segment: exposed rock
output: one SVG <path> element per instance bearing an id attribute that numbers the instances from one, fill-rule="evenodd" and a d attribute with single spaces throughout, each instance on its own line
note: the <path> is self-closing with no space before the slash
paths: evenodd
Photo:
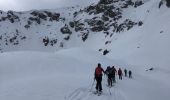
<path id="1" fill-rule="evenodd" d="M 57 39 L 50 39 L 50 45 L 52 46 L 56 44 L 57 43 Z"/>
<path id="2" fill-rule="evenodd" d="M 74 22 L 70 21 L 72 22 L 69 22 L 70 27 L 73 28 L 74 28 L 75 25 Z"/>
<path id="3" fill-rule="evenodd" d="M 89 12 L 90 14 L 90 12 L 95 10 L 95 6 L 91 5 L 90 6 L 86 8 L 86 12 Z"/>
<path id="4" fill-rule="evenodd" d="M 153 71 L 155 69 L 152 67 L 146 70 L 147 71 Z"/>
<path id="5" fill-rule="evenodd" d="M 15 15 L 13 11 L 9 11 L 8 10 L 7 15 L 6 17 L 1 17 L 0 21 L 6 21 L 8 19 L 11 23 L 18 22 L 20 21 L 19 17 L 16 15 Z"/>
<path id="6" fill-rule="evenodd" d="M 41 24 L 41 21 L 39 17 L 30 17 L 29 20 L 32 21 L 36 22 L 37 24 Z"/>
<path id="7" fill-rule="evenodd" d="M 103 50 L 101 49 L 97 50 L 101 52 Z"/>
<path id="8" fill-rule="evenodd" d="M 27 29 L 31 28 L 30 27 L 30 25 L 25 25 L 24 27 Z"/>
<path id="9" fill-rule="evenodd" d="M 94 5 L 91 5 L 86 8 L 85 11 L 91 15 L 93 13 L 94 14 L 98 14 L 106 12 L 105 11 L 114 9 L 115 7 L 112 5 L 98 4 Z"/>
<path id="10" fill-rule="evenodd" d="M 105 16 L 107 15 L 102 15 L 102 20 L 105 21 L 109 21 L 109 17 Z"/>
<path id="11" fill-rule="evenodd" d="M 39 18 L 40 19 L 47 20 L 47 17 L 49 17 L 49 20 L 52 21 L 54 20 L 57 21 L 59 20 L 60 14 L 58 13 L 54 13 L 47 11 L 42 12 L 34 11 L 30 13 L 31 15 L 36 16 L 33 18 Z"/>
<path id="12" fill-rule="evenodd" d="M 127 7 L 132 6 L 136 3 L 132 2 L 132 0 L 126 0 L 128 1 L 124 1 L 126 2 L 122 4 L 121 8 L 129 8 Z"/>
<path id="13" fill-rule="evenodd" d="M 34 16 L 35 16 L 41 19 L 47 20 L 47 16 L 43 13 L 36 11 L 31 12 L 33 13 L 29 13 L 32 14 Z"/>
<path id="14" fill-rule="evenodd" d="M 89 33 L 82 33 L 82 40 L 85 42 L 88 37 Z"/>
<path id="15" fill-rule="evenodd" d="M 130 30 L 128 29 L 131 29 L 134 25 L 138 24 L 128 19 L 127 18 L 124 22 L 117 27 L 116 32 L 121 32 L 122 31 L 123 33 L 124 29 Z"/>
<path id="16" fill-rule="evenodd" d="M 106 45 L 111 43 L 111 41 L 106 41 L 105 44 Z"/>
<path id="17" fill-rule="evenodd" d="M 165 31 L 160 31 L 160 33 L 163 33 Z"/>
<path id="18" fill-rule="evenodd" d="M 57 39 L 53 38 L 49 39 L 48 35 L 47 37 L 46 35 L 43 39 L 44 46 L 48 46 L 49 45 L 53 46 L 57 43 Z"/>
<path id="19" fill-rule="evenodd" d="M 110 4 L 114 2 L 114 0 L 100 0 L 99 3 L 100 4 Z"/>
<path id="20" fill-rule="evenodd" d="M 104 12 L 104 15 L 108 16 L 112 18 L 115 18 L 113 17 L 117 16 L 118 13 L 114 12 L 111 10 L 106 10 L 108 11 Z"/>
<path id="21" fill-rule="evenodd" d="M 74 21 L 75 29 L 76 32 L 81 31 L 83 31 L 85 26 L 84 24 L 79 21 L 81 20 L 77 21 Z"/>
<path id="22" fill-rule="evenodd" d="M 104 30 L 104 26 L 95 26 L 91 28 L 91 31 L 95 32 L 99 32 Z"/>
<path id="23" fill-rule="evenodd" d="M 100 4 L 96 5 L 94 13 L 95 14 L 103 13 L 105 11 L 105 7 L 104 6 L 106 5 L 98 5 Z"/>
<path id="24" fill-rule="evenodd" d="M 47 16 L 50 17 L 53 15 L 52 13 L 48 11 L 44 11 L 44 14 L 45 12 Z"/>
<path id="25" fill-rule="evenodd" d="M 65 37 L 64 40 L 69 40 L 70 39 L 70 35 L 69 35 Z"/>
<path id="26" fill-rule="evenodd" d="M 109 52 L 106 48 L 103 52 L 103 55 L 105 55 L 109 53 Z"/>
<path id="27" fill-rule="evenodd" d="M 142 26 L 143 24 L 142 20 L 141 22 L 140 20 L 138 23 L 138 26 Z"/>
<path id="28" fill-rule="evenodd" d="M 131 1 L 133 0 L 127 0 L 126 3 L 127 4 L 133 6 L 134 4 L 135 3 Z"/>
<path id="29" fill-rule="evenodd" d="M 56 27 L 61 27 L 59 30 L 61 31 L 63 39 L 63 40 L 56 41 L 58 40 L 55 38 L 49 38 L 48 35 L 41 40 L 42 41 L 44 46 L 53 46 L 58 43 L 59 47 L 64 47 L 64 42 L 65 42 L 70 39 L 71 35 L 72 37 L 72 32 L 75 32 L 76 36 L 77 36 L 84 42 L 87 40 L 89 35 L 95 33 L 103 31 L 105 38 L 108 36 L 112 37 L 114 33 L 115 34 L 131 29 L 134 25 L 142 26 L 143 22 L 142 21 L 136 22 L 131 21 L 133 20 L 127 19 L 122 22 L 123 19 L 122 16 L 123 11 L 125 11 L 124 8 L 128 8 L 129 6 L 136 7 L 141 6 L 139 5 L 143 4 L 141 0 L 100 0 L 97 4 L 93 4 L 84 9 L 76 10 L 73 14 L 73 18 L 71 18 L 72 16 L 72 11 L 68 12 L 69 18 L 68 16 L 69 19 L 60 16 L 60 13 L 53 12 L 49 11 L 33 11 L 30 13 L 31 17 L 25 16 L 25 12 L 20 14 L 23 14 L 24 17 L 20 17 L 22 21 L 18 24 L 23 25 L 21 24 L 26 23 L 25 28 L 27 29 L 32 28 L 38 24 L 40 24 L 40 27 L 47 28 L 50 30 L 52 30 L 51 35 L 53 35 L 49 37 L 55 36 L 59 36 L 55 34 L 59 31 L 57 29 L 54 34 L 53 29 L 54 31 L 53 25 L 56 25 Z M 16 17 L 19 13 L 9 11 L 6 15 L 5 11 L 4 13 L 0 19 L 0 21 L 9 21 L 13 23 L 20 19 Z M 24 36 L 18 40 L 18 36 L 12 36 L 14 37 L 9 36 L 9 38 L 5 37 L 5 40 L 3 37 L 3 41 L 7 41 L 5 45 L 10 45 L 10 44 L 15 42 L 15 44 L 19 43 L 21 39 L 27 39 Z M 100 49 L 104 56 L 105 55 L 109 52 L 107 49 L 105 50 Z M 106 45 L 112 42 L 110 41 L 106 41 L 105 43 Z M 86 16 L 86 14 L 88 19 L 84 19 L 83 15 L 84 16 Z M 62 15 L 65 15 L 65 12 L 63 12 Z M 118 20 L 122 17 L 121 21 Z M 117 4 L 121 5 L 119 6 L 115 5 Z M 39 31 L 35 32 L 39 34 Z M 94 14 L 92 15 L 90 17 L 90 14 Z M 90 30 L 93 32 L 88 32 Z M 132 1 L 136 1 L 137 2 L 132 2 Z M 60 26 L 59 25 L 64 25 L 62 26 L 64 27 Z M 17 34 L 19 31 L 18 29 L 18 32 L 16 31 Z M 1 10 L 0 13 L 2 13 Z M 61 22 L 62 24 L 59 23 Z"/>
<path id="30" fill-rule="evenodd" d="M 55 13 L 50 17 L 50 21 L 54 21 L 52 20 L 58 21 L 60 17 L 60 14 L 59 13 Z"/>
<path id="31" fill-rule="evenodd" d="M 104 24 L 105 23 L 101 20 L 87 19 L 89 20 L 86 20 L 88 24 L 88 25 L 93 26 L 103 26 Z"/>
<path id="32" fill-rule="evenodd" d="M 6 33 L 1 35 L 0 37 L 0 41 L 3 40 L 5 41 L 1 42 L 0 43 L 1 43 L 5 45 L 17 45 L 22 41 L 20 40 L 25 40 L 26 38 L 26 36 L 24 36 L 21 34 L 19 34 L 19 30 L 17 34 L 17 32 L 15 33 L 11 33 L 10 35 L 6 34 Z M 16 31 L 17 31 L 17 30 L 16 29 Z M 12 34 L 12 35 L 11 36 L 11 34 Z"/>
<path id="33" fill-rule="evenodd" d="M 141 1 L 137 1 L 134 3 L 134 7 L 137 8 L 137 7 L 143 5 L 141 4 L 145 4 Z"/>
<path id="34" fill-rule="evenodd" d="M 46 47 L 49 43 L 49 39 L 50 38 L 47 37 L 43 38 L 43 42 Z"/>
<path id="35" fill-rule="evenodd" d="M 68 25 L 64 24 L 66 25 L 59 30 L 64 34 L 72 34 L 71 30 L 69 29 Z"/>

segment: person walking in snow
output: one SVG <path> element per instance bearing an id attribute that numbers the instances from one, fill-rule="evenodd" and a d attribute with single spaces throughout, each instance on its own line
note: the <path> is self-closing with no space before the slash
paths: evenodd
<path id="1" fill-rule="evenodd" d="M 112 87 L 112 70 L 110 66 L 109 65 L 105 71 L 106 76 L 107 74 L 108 80 L 107 79 L 108 82 L 108 86 L 111 87 Z"/>
<path id="2" fill-rule="evenodd" d="M 127 69 L 124 69 L 125 77 L 127 77 Z"/>
<path id="3" fill-rule="evenodd" d="M 132 78 L 132 71 L 130 69 L 128 73 L 129 74 L 129 78 Z"/>
<path id="4" fill-rule="evenodd" d="M 99 62 L 95 70 L 95 74 L 93 75 L 95 75 L 95 79 L 97 83 L 96 84 L 96 91 L 98 92 L 102 92 L 102 74 L 103 76 L 102 72 L 105 73 L 103 69 L 104 68 L 102 68 L 100 63 Z"/>
<path id="5" fill-rule="evenodd" d="M 122 76 L 123 74 L 121 68 L 119 68 L 118 73 L 119 76 L 119 80 L 122 80 Z"/>
<path id="6" fill-rule="evenodd" d="M 116 80 L 115 78 L 117 71 L 115 67 L 113 65 L 111 69 L 112 71 L 112 80 L 115 84 Z"/>

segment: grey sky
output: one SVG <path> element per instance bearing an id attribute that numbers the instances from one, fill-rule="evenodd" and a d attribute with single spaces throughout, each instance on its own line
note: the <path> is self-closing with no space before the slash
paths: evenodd
<path id="1" fill-rule="evenodd" d="M 21 11 L 25 11 L 33 9 L 52 9 L 64 7 L 76 5 L 85 5 L 91 3 L 95 1 L 99 1 L 97 0 L 0 0 L 0 10 L 4 10 L 5 11 L 10 10 Z"/>

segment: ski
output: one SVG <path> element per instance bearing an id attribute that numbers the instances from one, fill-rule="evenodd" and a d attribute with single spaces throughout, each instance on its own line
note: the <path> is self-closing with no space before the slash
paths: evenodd
<path id="1" fill-rule="evenodd" d="M 92 93 L 99 96 L 103 93 L 102 92 L 96 91 Z"/>
<path id="2" fill-rule="evenodd" d="M 98 92 L 97 96 L 98 95 L 99 97 L 102 93 L 103 92 Z"/>

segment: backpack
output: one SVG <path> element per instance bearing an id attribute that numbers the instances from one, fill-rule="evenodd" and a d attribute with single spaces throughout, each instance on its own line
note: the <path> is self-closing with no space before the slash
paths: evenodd
<path id="1" fill-rule="evenodd" d="M 95 75 L 99 77 L 100 76 L 102 76 L 102 68 L 98 67 L 97 67 L 95 71 Z"/>
<path id="2" fill-rule="evenodd" d="M 122 75 L 122 72 L 120 68 L 118 71 L 118 75 Z"/>

